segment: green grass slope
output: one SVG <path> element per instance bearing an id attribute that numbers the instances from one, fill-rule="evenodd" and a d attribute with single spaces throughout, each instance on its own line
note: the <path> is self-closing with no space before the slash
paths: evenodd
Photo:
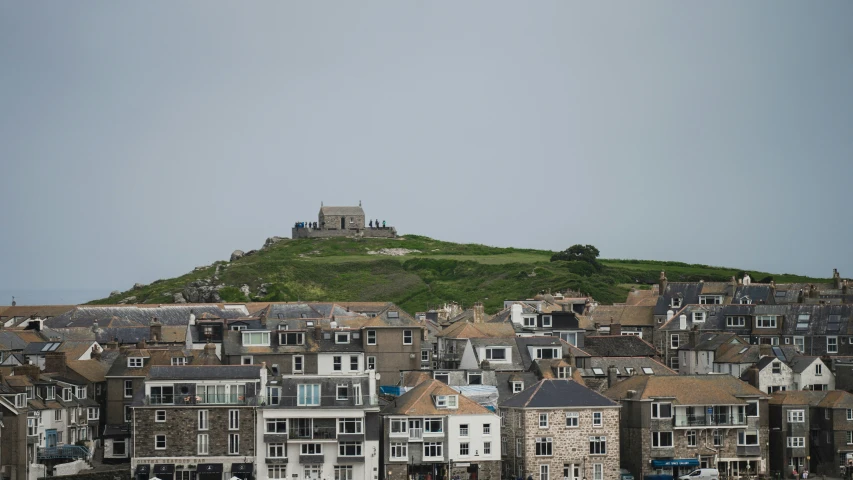
<path id="1" fill-rule="evenodd" d="M 91 302 L 95 304 L 113 304 L 134 295 L 137 303 L 172 303 L 174 294 L 192 282 L 212 278 L 218 268 L 218 278 L 212 281 L 213 285 L 225 284 L 219 292 L 225 302 L 267 301 L 392 301 L 411 313 L 453 300 L 467 307 L 476 301 L 483 301 L 488 312 L 498 311 L 505 299 L 529 298 L 541 291 L 570 289 L 587 293 L 602 303 L 622 302 L 632 285 L 655 284 L 661 270 L 666 270 L 669 281 L 726 281 L 740 269 L 669 262 L 633 260 L 602 260 L 603 269 L 596 273 L 588 264 L 576 262 L 550 262 L 551 251 L 492 247 L 476 244 L 457 244 L 414 235 L 408 235 L 399 239 L 310 239 L 284 240 L 233 262 L 221 261 L 176 278 L 156 281 L 147 286 Z M 749 271 L 755 281 L 771 275 L 778 282 L 825 280 L 786 274 L 780 275 Z M 384 248 L 399 248 L 420 251 L 402 256 L 377 255 L 367 253 Z M 239 289 L 248 284 L 253 294 L 247 297 Z M 257 295 L 262 284 L 266 284 L 267 295 Z"/>

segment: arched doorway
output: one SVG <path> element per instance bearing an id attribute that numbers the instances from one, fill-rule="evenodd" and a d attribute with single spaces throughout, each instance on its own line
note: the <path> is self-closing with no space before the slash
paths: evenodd
<path id="1" fill-rule="evenodd" d="M 341 228 L 342 230 L 346 228 L 345 217 L 341 217 Z"/>

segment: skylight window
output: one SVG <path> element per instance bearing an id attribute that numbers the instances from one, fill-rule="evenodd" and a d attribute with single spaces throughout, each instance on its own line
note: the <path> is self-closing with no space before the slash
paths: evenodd
<path id="1" fill-rule="evenodd" d="M 650 367 L 643 367 L 642 369 L 644 374 L 651 375 L 655 374 L 654 373 L 653 369 Z"/>
<path id="2" fill-rule="evenodd" d="M 593 368 L 593 373 L 596 375 L 604 375 L 604 373 L 603 369 L 599 368 Z"/>
<path id="3" fill-rule="evenodd" d="M 775 292 L 775 297 L 778 298 L 782 298 L 786 297 L 788 291 L 782 290 Z"/>
<path id="4" fill-rule="evenodd" d="M 840 315 L 834 314 L 829 316 L 826 332 L 836 332 L 840 331 L 841 323 Z"/>
<path id="5" fill-rule="evenodd" d="M 809 325 L 810 318 L 810 314 L 801 314 L 797 316 L 796 330 L 807 330 Z"/>
<path id="6" fill-rule="evenodd" d="M 738 353 L 738 354 L 742 354 L 746 351 L 747 351 L 749 347 L 743 347 Z"/>

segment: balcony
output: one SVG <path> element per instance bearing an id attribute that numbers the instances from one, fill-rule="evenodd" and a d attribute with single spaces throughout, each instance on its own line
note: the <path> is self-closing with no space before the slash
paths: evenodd
<path id="1" fill-rule="evenodd" d="M 673 420 L 674 427 L 704 427 L 727 426 L 747 426 L 747 420 L 745 414 L 736 412 L 732 413 L 715 411 L 715 413 L 709 414 L 695 414 L 693 415 L 677 412 Z"/>
<path id="2" fill-rule="evenodd" d="M 409 428 L 409 440 L 413 440 L 418 441 L 423 440 L 423 429 L 421 428 Z"/>
<path id="3" fill-rule="evenodd" d="M 333 395 L 325 395 L 318 397 L 281 396 L 269 397 L 263 396 L 258 398 L 258 405 L 276 405 L 284 407 L 307 408 L 313 407 L 334 408 L 351 408 L 374 407 L 379 406 L 378 395 L 373 395 L 349 396 L 341 397 Z"/>
<path id="4" fill-rule="evenodd" d="M 84 459 L 90 457 L 90 453 L 87 447 L 72 445 L 64 445 L 57 447 L 42 447 L 38 448 L 37 456 L 39 461 L 51 459 Z"/>
<path id="5" fill-rule="evenodd" d="M 257 405 L 260 397 L 240 395 L 241 394 L 199 394 L 195 395 L 150 395 L 145 397 L 144 404 L 153 406 L 162 405 Z"/>
<path id="6" fill-rule="evenodd" d="M 292 419 L 288 435 L 290 439 L 299 440 L 337 440 L 337 430 L 334 419 Z"/>

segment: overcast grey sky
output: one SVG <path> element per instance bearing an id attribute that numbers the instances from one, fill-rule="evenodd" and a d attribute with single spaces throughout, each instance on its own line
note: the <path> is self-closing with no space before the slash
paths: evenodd
<path id="1" fill-rule="evenodd" d="M 853 2 L 453 2 L 83 2 L 0 2 L 0 291 L 59 289 L 120 289 L 181 273 L 229 255 L 232 250 L 258 248 L 269 235 L 287 236 L 294 221 L 315 219 L 320 204 L 363 204 L 369 217 L 387 220 L 402 232 L 490 245 L 561 249 L 575 243 L 595 244 L 605 257 L 664 259 L 825 276 L 835 267 L 852 277 L 850 187 L 853 171 Z"/>

